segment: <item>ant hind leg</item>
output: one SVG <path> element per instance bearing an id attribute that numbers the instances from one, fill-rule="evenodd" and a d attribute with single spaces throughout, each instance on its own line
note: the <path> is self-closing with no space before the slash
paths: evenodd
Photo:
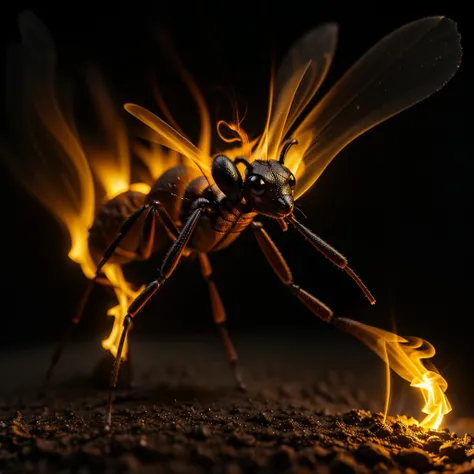
<path id="1" fill-rule="evenodd" d="M 212 269 L 208 256 L 203 253 L 199 253 L 198 256 L 202 274 L 208 285 L 211 302 L 214 321 L 219 329 L 220 333 L 227 355 L 230 364 L 233 370 L 235 380 L 237 388 L 241 391 L 246 391 L 246 386 L 243 381 L 240 374 L 237 363 L 238 361 L 238 356 L 228 332 L 226 325 L 226 315 L 224 307 L 216 286 L 213 280 Z"/>

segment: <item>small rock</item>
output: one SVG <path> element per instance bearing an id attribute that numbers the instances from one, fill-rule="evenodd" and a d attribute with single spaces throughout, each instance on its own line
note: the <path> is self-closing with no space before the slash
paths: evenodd
<path id="1" fill-rule="evenodd" d="M 411 436 L 404 434 L 400 434 L 398 435 L 393 437 L 392 440 L 395 443 L 405 448 L 410 448 L 415 447 L 422 448 L 423 446 L 417 439 Z"/>
<path id="2" fill-rule="evenodd" d="M 393 435 L 394 431 L 392 427 L 380 420 L 374 420 L 372 424 L 371 424 L 369 428 L 370 430 L 376 437 L 381 438 L 385 438 Z"/>
<path id="3" fill-rule="evenodd" d="M 449 440 L 451 439 L 451 435 L 449 431 L 443 430 L 439 431 L 430 431 L 430 434 L 433 435 L 437 436 L 441 439 L 445 441 Z"/>
<path id="4" fill-rule="evenodd" d="M 378 463 L 382 462 L 388 465 L 392 464 L 391 463 L 390 455 L 387 449 L 381 446 L 377 445 L 373 443 L 364 443 L 356 450 L 355 455 L 357 459 L 367 465 L 372 466 Z"/>
<path id="5" fill-rule="evenodd" d="M 473 443 L 473 439 L 471 435 L 466 433 L 463 438 L 463 444 L 467 446 L 472 444 Z"/>
<path id="6" fill-rule="evenodd" d="M 442 440 L 437 436 L 430 436 L 427 440 L 424 445 L 424 448 L 428 451 L 432 453 L 437 454 L 439 453 L 439 448 L 443 445 L 444 441 Z"/>
<path id="7" fill-rule="evenodd" d="M 467 459 L 465 448 L 454 441 L 450 441 L 452 442 L 447 442 L 442 445 L 439 449 L 439 454 L 443 456 L 447 456 L 451 460 L 458 463 L 466 461 Z"/>
<path id="8" fill-rule="evenodd" d="M 348 413 L 346 413 L 343 417 L 344 422 L 351 425 L 354 424 L 360 424 L 361 421 L 365 418 L 366 418 L 365 414 L 361 410 L 353 409 Z"/>
<path id="9" fill-rule="evenodd" d="M 401 464 L 419 471 L 426 471 L 431 468 L 431 464 L 430 460 L 428 456 L 425 452 L 420 449 L 416 448 L 409 449 L 402 449 L 399 454 L 398 458 Z"/>

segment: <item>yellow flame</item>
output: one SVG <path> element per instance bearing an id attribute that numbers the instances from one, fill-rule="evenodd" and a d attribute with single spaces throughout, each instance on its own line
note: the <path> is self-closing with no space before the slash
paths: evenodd
<path id="1" fill-rule="evenodd" d="M 96 73 L 89 71 L 87 78 L 99 124 L 100 137 L 90 136 L 77 127 L 72 116 L 72 103 L 65 106 L 56 90 L 60 81 L 55 75 L 55 63 L 46 61 L 55 54 L 51 41 L 47 37 L 37 43 L 43 47 L 50 46 L 49 55 L 41 55 L 41 60 L 24 65 L 38 68 L 35 74 L 27 74 L 15 83 L 21 89 L 13 96 L 18 103 L 13 104 L 12 116 L 19 139 L 10 149 L 2 146 L 1 150 L 6 156 L 5 163 L 16 177 L 67 230 L 71 241 L 68 257 L 80 266 L 85 276 L 91 280 L 95 275 L 97 264 L 90 254 L 88 242 L 89 231 L 102 205 L 124 191 L 131 190 L 148 193 L 151 185 L 143 182 L 132 183 L 131 146 L 128 131 L 120 118 L 104 84 Z M 103 347 L 116 356 L 122 325 L 129 305 L 144 287 L 137 290 L 126 281 L 120 265 L 108 264 L 102 269 L 116 295 L 118 304 L 108 310 L 107 314 L 115 319 L 110 335 L 101 342 Z M 162 147 L 154 146 L 143 161 L 148 167 L 151 178 L 155 179 L 166 168 L 178 164 L 177 153 L 166 153 Z M 23 55 L 17 60 L 30 60 L 30 55 Z M 127 352 L 126 347 L 121 356 L 126 360 Z"/>
<path id="2" fill-rule="evenodd" d="M 401 377 L 409 382 L 411 386 L 421 390 L 425 403 L 421 411 L 427 415 L 418 424 L 429 429 L 439 429 L 444 416 L 453 409 L 445 393 L 448 386 L 447 381 L 434 369 L 428 370 L 423 363 L 423 360 L 432 358 L 436 352 L 433 345 L 419 338 L 413 337 L 404 338 L 390 332 L 347 319 L 340 318 L 338 326 L 358 338 L 380 357 L 391 369 Z"/>

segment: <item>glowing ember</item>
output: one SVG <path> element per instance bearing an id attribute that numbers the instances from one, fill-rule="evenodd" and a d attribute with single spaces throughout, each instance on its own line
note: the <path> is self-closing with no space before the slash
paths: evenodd
<path id="1" fill-rule="evenodd" d="M 419 338 L 412 337 L 404 338 L 390 332 L 347 319 L 340 318 L 338 322 L 338 326 L 358 338 L 380 357 L 390 368 L 401 377 L 409 382 L 412 387 L 420 388 L 425 402 L 422 412 L 428 415 L 418 424 L 426 428 L 433 429 L 439 429 L 444 416 L 452 410 L 450 403 L 445 394 L 448 385 L 445 379 L 438 373 L 433 370 L 429 370 L 423 365 L 423 360 L 432 358 L 435 354 L 435 349 L 431 344 Z M 390 390 L 388 386 L 386 405 L 386 412 L 388 408 L 388 395 Z"/>

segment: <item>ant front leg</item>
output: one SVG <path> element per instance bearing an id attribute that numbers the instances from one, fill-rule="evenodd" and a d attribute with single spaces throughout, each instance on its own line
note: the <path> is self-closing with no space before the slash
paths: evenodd
<path id="1" fill-rule="evenodd" d="M 219 293 L 213 279 L 212 268 L 208 256 L 200 252 L 198 256 L 202 274 L 208 285 L 214 321 L 218 327 L 227 355 L 230 364 L 233 369 L 235 381 L 238 389 L 242 391 L 246 391 L 246 387 L 241 378 L 237 364 L 238 356 L 228 332 L 226 325 L 226 313 Z"/>
<path id="2" fill-rule="evenodd" d="M 113 394 L 116 387 L 120 369 L 121 359 L 121 355 L 128 332 L 133 319 L 162 287 L 166 280 L 171 276 L 179 262 L 185 249 L 200 218 L 210 204 L 209 201 L 203 198 L 198 198 L 193 205 L 194 210 L 186 222 L 181 231 L 166 255 L 160 269 L 159 277 L 151 282 L 147 286 L 135 299 L 128 308 L 128 312 L 124 320 L 122 332 L 110 380 L 109 391 L 109 399 L 106 420 L 106 426 L 110 427 L 111 423 Z"/>
<path id="3" fill-rule="evenodd" d="M 144 224 L 143 236 L 139 251 L 141 257 L 147 259 L 150 255 L 152 250 L 154 238 L 154 233 L 157 214 L 170 235 L 176 237 L 179 232 L 170 216 L 161 202 L 153 201 L 142 206 L 129 216 L 127 220 L 122 224 L 116 237 L 106 250 L 96 270 L 94 277 L 90 280 L 77 308 L 56 349 L 51 359 L 40 394 L 43 395 L 52 377 L 55 368 L 59 361 L 65 346 L 73 332 L 73 328 L 79 323 L 82 317 L 86 303 L 92 290 L 97 282 L 102 269 L 115 252 L 122 240 L 128 233 L 143 213 L 148 212 Z"/>
<path id="4" fill-rule="evenodd" d="M 300 233 L 304 238 L 310 242 L 310 244 L 335 265 L 346 272 L 350 277 L 359 287 L 372 305 L 375 304 L 376 301 L 372 294 L 355 272 L 349 267 L 347 259 L 339 252 L 305 226 L 296 220 L 295 215 L 291 215 L 286 218 Z"/>
<path id="5" fill-rule="evenodd" d="M 260 222 L 253 222 L 252 227 L 258 243 L 262 251 L 272 268 L 279 278 L 302 303 L 314 314 L 327 323 L 333 322 L 333 311 L 322 302 L 294 283 L 292 274 L 288 265 L 275 244 L 265 230 Z"/>

